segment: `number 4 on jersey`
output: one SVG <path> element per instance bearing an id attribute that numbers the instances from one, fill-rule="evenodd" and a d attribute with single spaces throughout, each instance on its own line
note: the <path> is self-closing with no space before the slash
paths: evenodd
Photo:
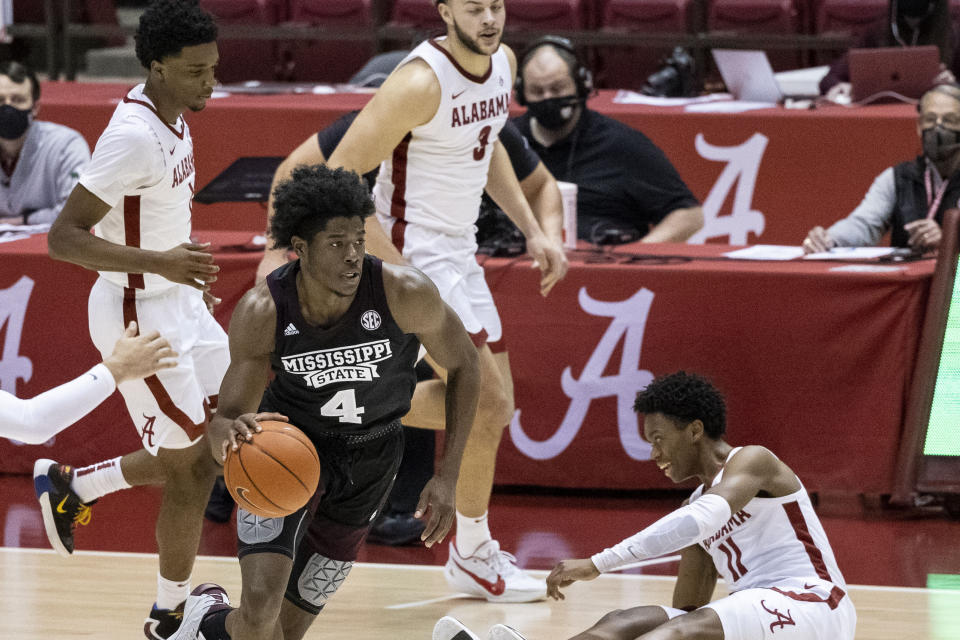
<path id="1" fill-rule="evenodd" d="M 365 411 L 363 407 L 358 407 L 356 403 L 355 392 L 352 388 L 337 392 L 334 396 L 321 407 L 321 415 L 328 417 L 336 417 L 341 422 L 357 424 L 362 424 L 361 416 Z"/>

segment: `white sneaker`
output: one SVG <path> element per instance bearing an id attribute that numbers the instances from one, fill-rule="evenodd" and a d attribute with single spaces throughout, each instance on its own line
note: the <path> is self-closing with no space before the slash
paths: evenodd
<path id="1" fill-rule="evenodd" d="M 513 628 L 502 624 L 496 624 L 488 630 L 488 640 L 526 640 L 523 636 Z"/>
<path id="2" fill-rule="evenodd" d="M 546 599 L 546 584 L 544 580 L 538 580 L 526 574 L 518 567 L 514 556 L 501 550 L 497 541 L 489 540 L 476 549 L 470 557 L 463 557 L 458 553 L 454 539 L 449 545 L 449 555 L 444 571 L 448 584 L 454 589 L 495 602 L 528 602 Z"/>
<path id="3" fill-rule="evenodd" d="M 202 621 L 207 614 L 220 609 L 229 608 L 229 600 L 224 589 L 218 585 L 211 583 L 204 583 L 195 588 L 187 598 L 184 606 L 182 622 L 176 632 L 168 640 L 194 640 L 198 638 L 203 638 L 199 631 Z"/>
<path id="4" fill-rule="evenodd" d="M 432 640 L 481 640 L 473 633 L 455 618 L 449 616 L 445 616 L 440 619 L 436 623 L 432 633 Z"/>

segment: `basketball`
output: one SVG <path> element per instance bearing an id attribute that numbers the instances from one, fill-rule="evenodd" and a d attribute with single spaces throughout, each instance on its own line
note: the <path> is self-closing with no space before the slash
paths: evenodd
<path id="1" fill-rule="evenodd" d="M 258 516 L 271 518 L 289 515 L 304 506 L 315 492 L 319 483 L 321 467 L 315 447 L 303 432 L 294 426 L 284 422 L 267 420 L 259 423 L 262 431 L 253 434 L 251 441 L 240 440 L 238 450 L 228 449 L 224 467 L 224 479 L 229 492 L 240 507 Z"/>

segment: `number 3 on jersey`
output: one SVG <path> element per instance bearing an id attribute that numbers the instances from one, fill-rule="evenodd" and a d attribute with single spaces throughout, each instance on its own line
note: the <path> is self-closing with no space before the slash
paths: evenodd
<path id="1" fill-rule="evenodd" d="M 363 407 L 358 407 L 356 403 L 355 390 L 351 388 L 337 392 L 334 396 L 321 407 L 321 415 L 328 417 L 336 417 L 341 422 L 357 424 L 362 424 L 361 416 L 365 410 Z"/>
<path id="2" fill-rule="evenodd" d="M 482 128 L 478 136 L 479 146 L 473 149 L 473 156 L 475 161 L 479 161 L 483 159 L 485 155 L 487 145 L 489 141 L 489 136 L 491 132 L 491 126 L 487 125 Z"/>

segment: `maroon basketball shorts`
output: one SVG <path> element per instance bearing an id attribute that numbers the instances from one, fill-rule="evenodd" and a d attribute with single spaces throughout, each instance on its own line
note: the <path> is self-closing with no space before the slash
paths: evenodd
<path id="1" fill-rule="evenodd" d="M 319 455 L 322 468 L 318 490 L 305 507 L 283 518 L 261 518 L 239 508 L 237 518 L 239 558 L 254 553 L 280 553 L 294 560 L 285 595 L 288 600 L 309 613 L 317 614 L 347 576 L 373 522 L 387 500 L 399 467 L 403 452 L 403 431 L 398 420 L 374 429 L 374 439 L 350 442 L 339 439 L 311 437 Z"/>

